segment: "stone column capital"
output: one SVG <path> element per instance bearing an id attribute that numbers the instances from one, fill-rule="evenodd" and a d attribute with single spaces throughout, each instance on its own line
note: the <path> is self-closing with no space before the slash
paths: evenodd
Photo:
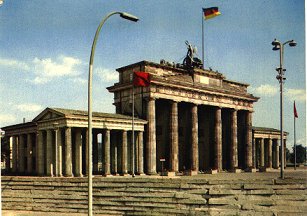
<path id="1" fill-rule="evenodd" d="M 144 99 L 148 102 L 149 101 L 154 101 L 158 98 L 152 97 L 147 97 Z"/>

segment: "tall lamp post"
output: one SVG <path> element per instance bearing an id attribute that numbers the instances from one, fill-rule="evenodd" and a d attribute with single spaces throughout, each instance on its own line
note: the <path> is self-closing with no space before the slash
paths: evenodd
<path id="1" fill-rule="evenodd" d="M 125 12 L 111 12 L 105 17 L 103 19 L 100 23 L 96 31 L 92 46 L 91 51 L 89 66 L 88 88 L 88 216 L 92 216 L 92 73 L 94 57 L 97 40 L 102 27 L 106 20 L 113 15 L 118 14 L 121 16 L 119 17 L 135 22 L 139 21 L 137 20 L 139 19 L 135 16 Z"/>
<path id="2" fill-rule="evenodd" d="M 272 43 L 273 47 L 274 45 L 273 50 L 275 51 L 279 50 L 280 52 L 280 66 L 279 68 L 275 68 L 278 73 L 278 75 L 276 77 L 280 84 L 280 134 L 281 156 L 282 154 L 281 159 L 281 179 L 284 179 L 284 169 L 285 159 L 284 154 L 285 150 L 283 138 L 283 84 L 286 79 L 284 76 L 285 74 L 286 69 L 283 69 L 283 63 L 284 47 L 287 43 L 291 47 L 295 47 L 297 43 L 293 40 L 289 40 L 283 43 L 279 42 L 278 40 L 274 39 L 274 40 Z"/>

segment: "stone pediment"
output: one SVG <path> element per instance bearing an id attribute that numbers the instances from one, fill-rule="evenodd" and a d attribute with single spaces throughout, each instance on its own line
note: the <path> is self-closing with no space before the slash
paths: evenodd
<path id="1" fill-rule="evenodd" d="M 33 122 L 43 121 L 47 120 L 56 119 L 61 117 L 65 117 L 65 114 L 61 112 L 58 111 L 58 110 L 51 108 L 46 108 L 45 110 L 41 112 L 38 116 L 33 119 Z"/>

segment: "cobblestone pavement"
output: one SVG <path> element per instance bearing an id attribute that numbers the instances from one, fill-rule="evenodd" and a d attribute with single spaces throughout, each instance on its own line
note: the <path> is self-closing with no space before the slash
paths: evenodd
<path id="1" fill-rule="evenodd" d="M 223 172 L 216 174 L 201 174 L 194 176 L 177 176 L 174 178 L 180 178 L 193 179 L 204 178 L 210 180 L 236 180 L 240 179 L 244 180 L 259 179 L 276 179 L 280 178 L 280 170 L 273 170 L 268 172 L 264 172 L 248 173 L 250 172 L 234 173 Z M 51 212 L 42 212 L 20 211 L 2 210 L 1 215 L 6 216 L 74 216 L 88 215 L 86 214 L 67 213 Z M 285 179 L 305 179 L 307 184 L 307 167 L 299 167 L 295 171 L 293 167 L 287 167 L 285 170 Z M 169 177 L 163 176 L 137 176 L 134 178 L 167 178 Z M 131 176 L 129 177 L 114 177 L 117 178 L 132 178 Z M 96 176 L 95 178 L 101 178 Z"/>

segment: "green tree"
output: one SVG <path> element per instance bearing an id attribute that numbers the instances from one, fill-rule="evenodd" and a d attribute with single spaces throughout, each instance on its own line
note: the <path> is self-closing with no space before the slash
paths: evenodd
<path id="1" fill-rule="evenodd" d="M 306 160 L 306 147 L 302 146 L 304 145 L 298 144 L 300 145 L 296 145 L 296 162 L 299 163 L 304 163 Z M 294 159 L 295 155 L 294 150 L 294 146 L 293 148 L 293 152 L 291 153 L 290 160 L 291 163 L 294 163 Z"/>

